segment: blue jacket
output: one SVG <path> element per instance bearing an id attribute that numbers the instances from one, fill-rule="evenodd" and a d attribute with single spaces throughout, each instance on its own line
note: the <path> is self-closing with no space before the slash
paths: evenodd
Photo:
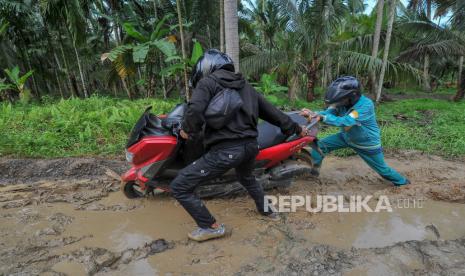
<path id="1" fill-rule="evenodd" d="M 317 113 L 323 117 L 323 122 L 329 125 L 336 126 L 341 128 L 341 135 L 347 144 L 354 148 L 374 153 L 382 150 L 381 146 L 380 131 L 379 127 L 376 121 L 376 117 L 374 107 L 372 100 L 362 95 L 355 105 L 349 109 L 344 107 L 334 108 L 330 108 Z"/>

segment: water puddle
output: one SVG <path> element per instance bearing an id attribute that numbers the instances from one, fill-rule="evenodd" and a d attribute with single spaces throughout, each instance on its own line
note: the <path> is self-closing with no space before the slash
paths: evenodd
<path id="1" fill-rule="evenodd" d="M 465 236 L 465 220 L 461 219 L 465 216 L 465 208 L 460 204 L 433 201 L 429 200 L 424 202 L 423 208 L 393 209 L 393 212 L 371 213 L 364 212 L 360 213 L 322 213 L 312 216 L 310 220 L 314 223 L 315 228 L 311 230 L 301 232 L 305 238 L 318 243 L 327 244 L 343 248 L 348 248 L 352 247 L 361 248 L 384 247 L 403 241 L 416 240 L 456 239 Z M 301 217 L 309 214 L 298 213 L 297 216 Z"/>
<path id="2" fill-rule="evenodd" d="M 289 248 L 299 245 L 295 241 L 306 241 L 310 244 L 328 244 L 342 249 L 383 247 L 410 240 L 447 240 L 465 237 L 465 209 L 463 204 L 448 203 L 429 200 L 425 201 L 422 208 L 394 209 L 392 213 L 323 213 L 311 214 L 303 211 L 282 215 L 286 217 L 285 223 L 272 223 L 265 221 L 255 212 L 252 200 L 248 197 L 208 200 L 206 204 L 218 220 L 233 229 L 231 237 L 212 242 L 200 243 L 188 242 L 186 233 L 194 229 L 195 224 L 179 204 L 170 197 L 161 197 L 138 200 L 128 200 L 120 193 L 113 193 L 97 203 L 103 206 L 114 206 L 118 204 L 123 206 L 136 205 L 135 209 L 111 210 L 78 210 L 71 204 L 57 203 L 18 209 L 9 209 L 0 219 L 2 224 L 3 244 L 12 249 L 24 237 L 36 237 L 43 241 L 60 239 L 64 237 L 84 237 L 76 242 L 51 248 L 49 254 L 66 254 L 86 248 L 104 248 L 112 252 L 119 252 L 142 247 L 147 243 L 159 239 L 175 242 L 174 248 L 142 259 L 134 259 L 118 266 L 118 270 L 107 270 L 110 275 L 152 275 L 168 273 L 179 274 L 183 273 L 194 274 L 217 271 L 232 273 L 248 265 L 268 267 L 279 256 Z M 86 275 L 85 266 L 74 260 L 65 260 L 53 265 L 53 270 L 73 275 Z M 380 274 L 384 271 L 393 271 L 394 268 L 386 268 L 385 260 L 380 260 L 379 265 L 361 266 L 354 270 L 349 271 L 349 275 L 370 274 Z M 48 232 L 55 224 L 62 232 Z M 27 225 L 22 225 L 22 232 L 18 232 L 18 224 L 22 221 Z M 22 246 L 29 247 L 36 248 L 23 241 Z M 286 234 L 296 238 L 292 242 Z M 413 259 L 411 267 L 418 266 Z"/>

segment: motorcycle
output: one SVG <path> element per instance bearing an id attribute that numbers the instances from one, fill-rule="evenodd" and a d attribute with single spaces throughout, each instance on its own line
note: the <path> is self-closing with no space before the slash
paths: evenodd
<path id="1" fill-rule="evenodd" d="M 181 169 L 204 154 L 202 137 L 195 137 L 186 141 L 179 136 L 180 126 L 186 106 L 186 104 L 179 104 L 167 115 L 155 116 L 150 112 L 151 107 L 147 108 L 132 130 L 126 146 L 126 159 L 131 165 L 130 169 L 122 175 L 122 190 L 127 198 L 137 198 L 158 192 L 170 192 L 169 184 Z M 296 135 L 287 138 L 279 128 L 267 122 L 263 121 L 258 124 L 258 134 L 259 153 L 256 157 L 254 175 L 265 190 L 282 187 L 287 187 L 291 184 L 293 179 L 309 175 L 312 167 L 310 152 L 312 147 L 317 149 L 316 145 L 318 129 L 316 120 L 309 122 L 297 112 L 287 112 L 288 116 L 300 125 L 305 125 L 309 130 L 309 135 L 304 137 Z M 210 197 L 217 197 L 235 194 L 246 190 L 237 181 L 234 171 L 230 170 L 222 176 L 202 183 L 195 191 L 201 198 Z"/>

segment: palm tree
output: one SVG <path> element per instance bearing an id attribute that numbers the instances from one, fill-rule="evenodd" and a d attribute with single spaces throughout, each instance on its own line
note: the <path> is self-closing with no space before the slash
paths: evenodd
<path id="1" fill-rule="evenodd" d="M 313 101 L 315 98 L 314 90 L 317 83 L 319 67 L 322 61 L 321 57 L 331 46 L 331 36 L 333 32 L 342 21 L 343 17 L 347 14 L 348 9 L 341 1 L 333 0 L 301 1 L 285 0 L 277 1 L 279 9 L 288 15 L 286 24 L 283 31 L 286 35 L 283 35 L 286 46 L 281 50 L 274 51 L 272 55 L 257 54 L 253 57 L 247 58 L 245 67 L 255 67 L 254 69 L 261 67 L 270 67 L 280 62 L 284 62 L 289 74 L 290 79 L 297 71 L 305 73 L 306 85 L 306 97 L 307 101 Z M 248 72 L 250 68 L 245 68 Z M 293 83 L 296 83 L 295 78 Z"/>
<path id="2" fill-rule="evenodd" d="M 416 10 L 425 14 L 428 21 L 432 21 L 432 0 L 410 0 L 408 4 L 408 8 L 415 10 Z M 424 57 L 423 58 L 423 82 L 422 80 L 423 89 L 428 92 L 431 92 L 432 88 L 430 82 L 431 82 L 430 77 L 430 53 L 425 53 Z"/>
<path id="3" fill-rule="evenodd" d="M 378 55 L 379 44 L 381 35 L 381 30 L 383 18 L 384 4 L 384 0 L 378 0 L 377 7 L 376 18 L 376 24 L 374 33 L 373 38 L 373 42 L 372 53 L 371 55 L 372 59 L 376 59 Z M 373 95 L 376 95 L 377 91 L 377 83 L 376 74 L 375 70 L 370 72 L 370 77 L 371 91 Z"/>
<path id="4" fill-rule="evenodd" d="M 428 54 L 431 58 L 431 64 L 433 64 L 434 71 L 444 75 L 445 70 L 451 74 L 451 68 L 458 68 L 460 71 L 460 63 L 455 67 L 442 61 L 454 59 L 454 64 L 458 59 L 460 62 L 460 57 L 464 55 L 465 51 L 465 35 L 460 30 L 459 25 L 452 24 L 449 26 L 441 26 L 433 22 L 429 21 L 423 13 L 411 12 L 410 14 L 406 14 L 399 24 L 400 29 L 409 42 L 407 45 L 403 45 L 403 50 L 399 55 L 397 59 L 407 61 L 419 67 L 424 66 L 424 63 L 419 65 L 417 61 Z M 460 74 L 458 74 L 458 83 L 462 83 Z M 460 87 L 458 87 L 457 93 L 460 94 Z"/>
<path id="5" fill-rule="evenodd" d="M 224 0 L 224 13 L 225 35 L 226 53 L 231 57 L 234 62 L 236 71 L 239 71 L 239 42 L 238 23 L 238 19 L 237 0 Z"/>
<path id="6" fill-rule="evenodd" d="M 457 81 L 457 92 L 454 96 L 453 99 L 454 101 L 458 101 L 464 98 L 465 94 L 465 74 L 463 70 L 463 68 L 464 56 L 460 56 L 459 61 L 459 67 Z"/>
<path id="7" fill-rule="evenodd" d="M 220 2 L 220 17 L 219 15 L 220 21 L 220 51 L 223 52 L 225 51 L 224 46 L 225 48 L 225 44 L 224 40 L 225 38 L 224 31 L 225 31 L 224 24 L 224 0 L 219 0 Z"/>
<path id="8" fill-rule="evenodd" d="M 270 0 L 267 1 L 263 0 L 256 4 L 254 1 L 246 0 L 247 6 L 245 10 L 246 17 L 253 22 L 253 27 L 256 32 L 260 34 L 259 44 L 267 47 L 270 52 L 273 50 L 275 37 L 279 31 L 284 29 L 288 19 L 287 15 L 280 12 L 279 6 L 274 3 L 274 1 Z"/>
<path id="9" fill-rule="evenodd" d="M 450 19 L 451 27 L 459 32 L 463 37 L 463 32 L 465 29 L 465 0 L 437 0 L 438 5 L 436 13 L 438 15 L 443 15 L 451 12 L 452 15 Z M 457 91 L 453 98 L 454 101 L 458 101 L 464 98 L 465 94 L 465 74 L 463 68 L 463 64 L 465 52 L 464 50 L 463 52 L 459 54 L 459 59 L 457 79 Z"/>
<path id="10" fill-rule="evenodd" d="M 388 24 L 387 28 L 384 48 L 383 61 L 379 78 L 376 97 L 376 102 L 379 102 L 381 99 L 381 95 L 383 87 L 385 71 L 386 71 L 387 64 L 390 46 L 392 30 L 394 21 L 396 14 L 396 12 L 397 0 L 391 0 L 390 2 L 390 6 L 388 18 Z"/>
<path id="11" fill-rule="evenodd" d="M 182 15 L 181 12 L 181 0 L 176 0 L 176 4 L 178 17 L 179 30 L 180 32 L 181 42 L 182 56 L 183 60 L 186 60 L 187 58 L 185 46 L 185 41 L 183 29 Z M 185 96 L 187 101 L 189 100 L 190 96 L 189 89 L 189 85 L 187 73 L 187 66 L 188 65 L 184 64 L 184 71 L 183 69 L 184 76 Z"/>

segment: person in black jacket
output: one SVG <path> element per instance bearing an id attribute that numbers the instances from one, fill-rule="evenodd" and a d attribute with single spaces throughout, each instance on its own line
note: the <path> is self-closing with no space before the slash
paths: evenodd
<path id="1" fill-rule="evenodd" d="M 191 240 L 201 241 L 225 236 L 225 228 L 223 224 L 218 224 L 201 200 L 194 193 L 194 189 L 203 181 L 221 176 L 234 167 L 239 181 L 246 189 L 255 202 L 258 211 L 263 215 L 274 220 L 280 219 L 275 212 L 264 212 L 264 191 L 253 175 L 254 161 L 259 151 L 256 139 L 258 135 L 257 127 L 258 119 L 261 118 L 281 128 L 282 132 L 287 135 L 297 134 L 306 135 L 306 128 L 302 128 L 289 117 L 271 104 L 244 79 L 240 73 L 236 75 L 233 62 L 229 56 L 215 49 L 211 49 L 206 52 L 196 64 L 191 77 L 191 84 L 194 89 L 185 114 L 180 134 L 185 140 L 200 133 L 205 125 L 204 134 L 204 141 L 207 153 L 180 171 L 176 178 L 170 184 L 173 195 L 193 218 L 199 227 L 187 235 Z M 214 129 L 205 124 L 204 113 L 212 97 L 226 88 L 237 90 L 244 102 L 238 113 L 222 129 Z"/>

